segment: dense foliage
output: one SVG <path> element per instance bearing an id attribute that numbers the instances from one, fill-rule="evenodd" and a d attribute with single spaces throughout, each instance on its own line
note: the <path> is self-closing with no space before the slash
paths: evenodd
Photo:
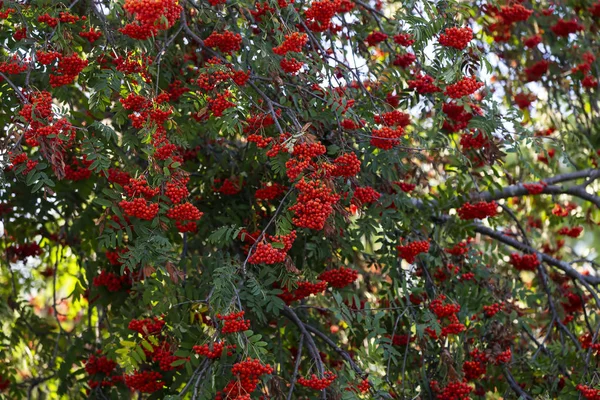
<path id="1" fill-rule="evenodd" d="M 598 253 L 600 113 L 598 97 L 600 2 L 596 0 L 525 1 L 243 0 L 26 0 L 4 1 L 0 7 L 0 158 L 1 267 L 0 272 L 0 389 L 6 398 L 73 399 L 432 399 L 523 398 L 600 399 L 600 314 Z"/>

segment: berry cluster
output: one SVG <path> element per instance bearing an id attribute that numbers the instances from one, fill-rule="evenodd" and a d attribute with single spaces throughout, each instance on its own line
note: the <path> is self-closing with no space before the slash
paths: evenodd
<path id="1" fill-rule="evenodd" d="M 136 39 L 144 40 L 157 35 L 158 31 L 167 29 L 175 24 L 175 22 L 179 19 L 182 8 L 179 4 L 179 0 L 157 0 L 153 1 L 141 0 L 126 0 L 123 9 L 134 16 L 136 22 L 128 24 L 119 30 L 124 34 Z"/>
<path id="2" fill-rule="evenodd" d="M 549 68 L 549 61 L 545 60 L 537 62 L 530 66 L 524 69 L 526 77 L 526 81 L 529 82 L 540 80 L 542 76 L 548 72 Z"/>
<path id="3" fill-rule="evenodd" d="M 403 136 L 405 130 L 400 126 L 393 128 L 387 126 L 380 129 L 373 129 L 370 144 L 373 146 L 383 150 L 388 150 L 392 149 L 400 143 L 399 138 Z"/>
<path id="4" fill-rule="evenodd" d="M 426 253 L 430 250 L 430 245 L 429 241 L 416 241 L 410 243 L 406 245 L 400 245 L 396 247 L 399 257 L 407 261 L 408 263 L 413 264 L 417 255 L 422 253 Z"/>
<path id="5" fill-rule="evenodd" d="M 300 377 L 297 382 L 301 385 L 309 388 L 315 390 L 319 391 L 323 390 L 327 388 L 337 379 L 336 375 L 329 371 L 325 371 L 323 378 L 319 378 L 313 373 L 310 378 Z"/>
<path id="6" fill-rule="evenodd" d="M 552 32 L 559 37 L 566 37 L 570 34 L 576 33 L 584 29 L 584 26 L 580 24 L 574 19 L 570 20 L 565 20 L 561 18 L 551 27 Z"/>
<path id="7" fill-rule="evenodd" d="M 215 191 L 224 195 L 232 196 L 240 193 L 241 189 L 237 179 L 231 179 L 227 178 L 223 180 L 221 187 L 217 188 Z M 221 179 L 215 179 L 215 183 L 221 182 Z"/>
<path id="8" fill-rule="evenodd" d="M 486 317 L 489 318 L 493 317 L 495 315 L 503 309 L 504 305 L 503 303 L 495 303 L 489 306 L 485 305 L 483 307 L 483 312 Z"/>
<path id="9" fill-rule="evenodd" d="M 263 200 L 268 201 L 273 200 L 279 197 L 284 194 L 287 189 L 286 187 L 275 182 L 269 183 L 263 183 L 262 187 L 255 192 L 255 198 L 258 200 Z"/>
<path id="10" fill-rule="evenodd" d="M 157 317 L 152 317 L 154 318 L 150 318 L 135 320 L 131 320 L 128 325 L 128 329 L 135 331 L 145 337 L 159 334 L 162 330 L 165 324 L 165 322 Z"/>
<path id="11" fill-rule="evenodd" d="M 537 47 L 542 41 L 542 39 L 541 35 L 533 35 L 529 37 L 528 37 L 523 40 L 523 44 L 527 47 L 532 49 Z"/>
<path id="12" fill-rule="evenodd" d="M 224 322 L 221 331 L 222 334 L 227 334 L 245 331 L 250 328 L 250 320 L 245 320 L 243 319 L 245 312 L 242 311 L 225 315 L 217 314 L 216 318 Z"/>
<path id="13" fill-rule="evenodd" d="M 271 264 L 282 263 L 285 261 L 287 254 L 296 238 L 296 231 L 292 231 L 287 235 L 274 237 L 270 237 L 273 243 L 266 243 L 262 242 L 257 244 L 253 254 L 249 258 L 247 263 L 254 264 L 265 264 L 269 265 Z M 276 247 L 272 244 L 277 243 Z"/>
<path id="14" fill-rule="evenodd" d="M 358 277 L 358 272 L 352 269 L 344 267 L 339 267 L 341 268 L 329 270 L 321 273 L 318 278 L 319 279 L 326 282 L 329 286 L 340 289 L 352 284 Z"/>
<path id="15" fill-rule="evenodd" d="M 306 281 L 301 281 L 297 283 L 297 287 L 292 293 L 286 288 L 283 289 L 283 293 L 277 295 L 288 305 L 295 301 L 298 301 L 313 295 L 319 294 L 326 290 L 327 286 L 327 282 L 323 281 L 319 281 L 315 283 L 310 282 Z"/>
<path id="16" fill-rule="evenodd" d="M 241 49 L 242 39 L 241 34 L 235 34 L 225 29 L 222 33 L 216 32 L 212 32 L 204 41 L 205 46 L 212 48 L 216 48 L 223 53 L 230 54 Z"/>
<path id="17" fill-rule="evenodd" d="M 305 15 L 307 21 L 307 25 L 310 30 L 314 32 L 323 32 L 330 28 L 331 20 L 338 10 L 341 4 L 341 0 L 318 0 L 312 2 L 310 8 L 306 10 Z"/>
<path id="18" fill-rule="evenodd" d="M 405 193 L 409 193 L 413 191 L 416 187 L 416 184 L 413 184 L 405 182 L 399 181 L 393 182 L 393 184 L 399 188 L 400 188 L 401 191 Z M 397 191 L 393 190 L 394 193 L 397 193 L 395 192 Z"/>
<path id="19" fill-rule="evenodd" d="M 414 54 L 410 53 L 407 53 L 403 54 L 397 54 L 393 62 L 393 65 L 396 66 L 403 68 L 406 68 L 413 64 L 416 60 L 416 56 Z"/>
<path id="20" fill-rule="evenodd" d="M 231 372 L 236 376 L 235 380 L 229 382 L 223 390 L 226 399 L 230 399 L 243 400 L 250 399 L 250 394 L 255 391 L 260 381 L 260 376 L 270 374 L 273 372 L 273 368 L 268 364 L 264 365 L 258 360 L 247 358 L 247 359 L 233 365 Z M 217 394 L 216 400 L 223 399 L 222 394 Z"/>
<path id="21" fill-rule="evenodd" d="M 547 185 L 544 181 L 539 183 L 532 183 L 528 184 L 528 183 L 523 184 L 523 186 L 527 191 L 528 193 L 532 195 L 536 195 L 542 193 Z"/>
<path id="22" fill-rule="evenodd" d="M 81 58 L 80 58 L 78 54 L 74 54 L 70 56 L 60 56 L 57 67 L 53 69 L 53 74 L 50 74 L 50 85 L 53 87 L 57 87 L 67 85 L 73 83 L 79 74 L 90 62 Z"/>
<path id="23" fill-rule="evenodd" d="M 446 387 L 437 394 L 437 400 L 470 400 L 469 394 L 474 390 L 468 383 L 455 381 L 447 384 Z"/>
<path id="24" fill-rule="evenodd" d="M 476 150 L 484 148 L 489 145 L 489 140 L 481 131 L 476 134 L 468 133 L 462 135 L 460 140 L 460 144 L 463 150 Z"/>
<path id="25" fill-rule="evenodd" d="M 473 39 L 473 30 L 469 27 L 460 28 L 454 27 L 446 28 L 445 33 L 440 35 L 439 39 L 439 43 L 444 46 L 451 47 L 461 50 L 465 49 L 470 41 Z"/>
<path id="26" fill-rule="evenodd" d="M 568 227 L 564 227 L 560 229 L 557 233 L 560 235 L 563 235 L 575 238 L 579 237 L 582 231 L 583 231 L 583 227 L 581 226 L 578 226 L 570 228 Z"/>
<path id="27" fill-rule="evenodd" d="M 144 199 L 140 198 L 136 198 L 131 201 L 122 200 L 118 205 L 124 210 L 127 215 L 145 220 L 151 220 L 155 218 L 158 213 L 159 209 L 159 205 L 156 203 L 149 203 Z"/>
<path id="28" fill-rule="evenodd" d="M 89 27 L 89 30 L 79 32 L 79 36 L 84 38 L 88 40 L 88 42 L 92 44 L 96 41 L 102 36 L 102 32 L 91 27 Z"/>
<path id="29" fill-rule="evenodd" d="M 514 96 L 514 100 L 518 107 L 522 110 L 527 109 L 537 98 L 534 94 L 528 93 L 519 93 Z"/>
<path id="30" fill-rule="evenodd" d="M 98 356 L 92 354 L 85 362 L 85 370 L 89 376 L 88 385 L 93 389 L 99 386 L 104 387 L 117 385 L 116 384 L 123 381 L 123 376 L 120 374 L 114 374 L 118 364 L 114 361 L 109 359 L 105 356 L 100 355 L 102 351 L 98 350 L 97 352 Z"/>
<path id="31" fill-rule="evenodd" d="M 222 342 L 216 342 L 209 346 L 208 344 L 198 345 L 193 346 L 193 351 L 197 354 L 206 357 L 210 359 L 216 359 L 220 358 L 225 350 L 228 356 L 233 356 L 232 350 L 236 349 L 236 345 L 225 345 L 225 342 L 221 341 Z"/>
<path id="32" fill-rule="evenodd" d="M 371 187 L 367 186 L 364 187 L 358 187 L 354 190 L 353 194 L 352 203 L 356 205 L 361 205 L 373 203 L 377 201 L 382 195 Z"/>
<path id="33" fill-rule="evenodd" d="M 294 32 L 293 33 L 285 36 L 285 41 L 278 46 L 273 48 L 274 53 L 282 56 L 290 52 L 301 52 L 303 46 L 305 46 L 308 41 L 308 36 L 306 33 Z"/>
<path id="34" fill-rule="evenodd" d="M 411 121 L 410 120 L 410 115 L 406 113 L 396 110 L 384 113 L 380 115 L 375 115 L 374 118 L 375 123 L 380 124 L 387 126 L 399 126 L 403 128 L 409 125 Z"/>
<path id="35" fill-rule="evenodd" d="M 481 82 L 478 82 L 475 77 L 464 77 L 459 81 L 446 87 L 444 94 L 454 99 L 459 99 L 465 96 L 468 96 L 474 93 L 485 85 Z"/>
<path id="36" fill-rule="evenodd" d="M 393 39 L 395 43 L 403 47 L 408 47 L 412 45 L 415 41 L 412 35 L 407 33 L 399 33 L 394 36 Z"/>
<path id="37" fill-rule="evenodd" d="M 483 219 L 488 217 L 492 217 L 497 215 L 498 204 L 494 201 L 489 202 L 483 201 L 474 204 L 466 203 L 457 210 L 458 214 L 461 220 Z"/>
<path id="38" fill-rule="evenodd" d="M 512 24 L 516 22 L 525 21 L 530 17 L 533 11 L 526 8 L 520 4 L 517 3 L 509 6 L 502 6 L 500 10 L 499 15 L 502 19 L 504 23 L 508 25 Z"/>
<path id="39" fill-rule="evenodd" d="M 173 206 L 167 213 L 166 216 L 171 219 L 178 221 L 197 221 L 202 217 L 203 213 L 198 210 L 193 204 L 189 203 L 184 203 Z"/>
<path id="40" fill-rule="evenodd" d="M 294 75 L 299 72 L 302 67 L 303 67 L 304 63 L 295 59 L 296 58 L 285 58 L 280 61 L 280 66 L 283 71 L 289 74 Z"/>
<path id="41" fill-rule="evenodd" d="M 296 202 L 293 206 L 289 207 L 289 210 L 294 212 L 293 223 L 297 226 L 316 230 L 320 230 L 324 228 L 326 220 L 333 211 L 333 205 L 339 200 L 339 196 L 332 193 L 331 189 L 322 180 L 306 180 L 303 178 L 296 183 L 295 187 L 299 192 Z"/>
<path id="42" fill-rule="evenodd" d="M 224 111 L 230 108 L 235 107 L 235 103 L 228 100 L 232 95 L 230 91 L 226 90 L 225 92 L 217 94 L 213 97 L 208 99 L 208 107 L 209 109 L 215 117 L 221 117 Z"/>
<path id="43" fill-rule="evenodd" d="M 522 271 L 535 271 L 540 264 L 539 257 L 535 254 L 526 254 L 522 256 L 516 253 L 510 254 L 510 262 L 517 270 Z"/>
<path id="44" fill-rule="evenodd" d="M 382 32 L 378 31 L 373 31 L 375 32 L 370 33 L 365 40 L 368 46 L 375 46 L 380 43 L 384 41 L 388 38 L 388 35 Z"/>
<path id="45" fill-rule="evenodd" d="M 125 376 L 125 383 L 130 389 L 144 393 L 153 393 L 158 391 L 162 389 L 165 384 L 162 380 L 163 376 L 160 372 L 152 371 L 139 371 L 133 374 Z"/>
<path id="46" fill-rule="evenodd" d="M 129 288 L 131 285 L 131 277 L 128 275 L 122 275 L 120 276 L 112 272 L 102 270 L 98 276 L 94 277 L 93 281 L 93 285 L 97 287 L 104 286 L 110 292 L 116 292 L 120 291 L 124 288 Z"/>
<path id="47" fill-rule="evenodd" d="M 24 260 L 28 257 L 34 257 L 38 256 L 42 254 L 42 250 L 38 243 L 32 242 L 30 243 L 25 243 L 14 245 L 10 245 L 6 250 L 7 255 L 9 259 L 14 260 Z"/>
<path id="48" fill-rule="evenodd" d="M 595 389 L 586 385 L 578 384 L 576 388 L 586 400 L 600 400 L 600 389 Z"/>
<path id="49" fill-rule="evenodd" d="M 44 51 L 39 50 L 37 51 L 36 52 L 36 59 L 40 64 L 45 65 L 49 65 L 53 63 L 57 60 L 62 56 L 61 53 L 53 51 L 44 52 Z"/>
<path id="50" fill-rule="evenodd" d="M 439 92 L 442 90 L 438 86 L 434 85 L 434 78 L 428 75 L 419 74 L 415 76 L 414 75 L 414 79 L 408 81 L 408 87 L 416 90 L 420 94 L 426 94 Z"/>

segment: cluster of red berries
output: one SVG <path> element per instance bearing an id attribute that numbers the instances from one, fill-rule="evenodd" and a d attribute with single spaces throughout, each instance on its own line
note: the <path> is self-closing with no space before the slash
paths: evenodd
<path id="1" fill-rule="evenodd" d="M 306 33 L 294 32 L 293 33 L 285 36 L 285 40 L 282 44 L 278 46 L 273 48 L 274 53 L 282 56 L 290 52 L 301 52 L 303 46 L 305 46 L 308 41 L 308 37 Z"/>
<path id="2" fill-rule="evenodd" d="M 388 150 L 392 149 L 400 143 L 398 139 L 402 137 L 404 133 L 404 129 L 399 126 L 394 128 L 386 126 L 380 129 L 374 129 L 372 132 L 370 143 L 373 146 L 383 150 Z"/>
<path id="3" fill-rule="evenodd" d="M 540 264 L 539 257 L 535 254 L 526 254 L 522 256 L 516 253 L 510 254 L 510 262 L 517 270 L 522 271 L 535 271 Z"/>
<path id="4" fill-rule="evenodd" d="M 307 21 L 307 25 L 310 30 L 314 32 L 323 32 L 330 28 L 331 20 L 338 10 L 341 4 L 341 0 L 318 0 L 312 2 L 310 8 L 306 10 L 305 15 Z"/>
<path id="5" fill-rule="evenodd" d="M 473 30 L 469 27 L 460 28 L 454 27 L 446 28 L 445 33 L 440 35 L 439 39 L 439 43 L 444 46 L 451 47 L 461 50 L 465 49 L 470 41 L 473 39 Z"/>
<path id="6" fill-rule="evenodd" d="M 485 305 L 483 307 L 483 312 L 486 317 L 489 318 L 493 317 L 495 315 L 503 309 L 504 305 L 503 303 L 495 303 L 489 306 Z"/>
<path id="7" fill-rule="evenodd" d="M 404 128 L 409 125 L 411 121 L 410 119 L 410 115 L 406 113 L 396 110 L 384 113 L 380 115 L 375 115 L 374 118 L 375 123 L 384 125 L 389 126 L 399 126 Z"/>
<path id="8" fill-rule="evenodd" d="M 262 200 L 269 201 L 278 198 L 286 191 L 286 187 L 275 182 L 270 183 L 263 183 L 262 187 L 255 192 L 255 198 L 258 200 Z"/>
<path id="9" fill-rule="evenodd" d="M 564 227 L 560 229 L 557 233 L 560 235 L 563 235 L 575 238 L 579 237 L 583 230 L 583 227 L 579 226 L 575 226 L 577 227 L 568 228 L 570 227 Z"/>
<path id="10" fill-rule="evenodd" d="M 154 371 L 139 371 L 133 374 L 125 376 L 125 383 L 130 389 L 144 393 L 153 393 L 158 391 L 162 389 L 164 385 L 162 373 Z"/>
<path id="11" fill-rule="evenodd" d="M 403 47 L 408 47 L 414 44 L 415 40 L 414 40 L 412 35 L 407 33 L 399 33 L 394 36 L 393 39 L 395 43 Z"/>
<path id="12" fill-rule="evenodd" d="M 299 193 L 295 204 L 288 209 L 294 212 L 293 223 L 297 226 L 316 230 L 320 230 L 324 228 L 326 220 L 333 211 L 333 205 L 339 200 L 339 196 L 332 193 L 331 189 L 321 180 L 306 180 L 303 178 L 294 185 Z"/>
<path id="13" fill-rule="evenodd" d="M 443 304 L 447 297 L 444 295 L 439 295 L 436 299 L 432 300 L 429 306 L 430 310 L 440 319 L 444 318 L 449 317 L 459 312 L 461 308 L 459 304 Z"/>
<path id="14" fill-rule="evenodd" d="M 19 74 L 27 70 L 27 64 L 23 62 L 15 55 L 11 57 L 10 61 L 6 62 L 0 62 L 0 72 L 10 75 L 14 75 Z"/>
<path id="15" fill-rule="evenodd" d="M 520 4 L 517 3 L 509 6 L 502 6 L 500 10 L 499 15 L 502 19 L 505 24 L 511 24 L 516 22 L 525 21 L 530 17 L 533 11 L 526 8 Z"/>
<path id="16" fill-rule="evenodd" d="M 136 39 L 144 40 L 156 35 L 159 30 L 163 30 L 173 26 L 180 16 L 182 8 L 179 4 L 179 0 L 159 0 L 150 2 L 145 0 L 126 0 L 123 9 L 133 15 L 137 23 L 131 23 L 119 30 L 124 34 Z"/>
<path id="17" fill-rule="evenodd" d="M 52 28 L 55 28 L 58 24 L 59 21 L 58 18 L 52 17 L 47 13 L 42 15 L 38 16 L 37 21 L 42 24 L 45 24 Z"/>
<path id="18" fill-rule="evenodd" d="M 13 8 L 7 8 L 5 9 L 0 11 L 0 20 L 2 20 L 6 19 L 17 10 Z M 3 5 L 4 4 L 0 3 L 0 9 Z M 0 376 L 0 381 L 2 380 Z"/>
<path id="19" fill-rule="evenodd" d="M 203 213 L 199 211 L 197 207 L 190 203 L 184 203 L 176 205 L 169 209 L 166 215 L 169 218 L 178 221 L 197 221 L 202 217 Z"/>
<path id="20" fill-rule="evenodd" d="M 586 385 L 578 384 L 576 388 L 586 400 L 600 400 L 600 389 L 595 389 Z"/>
<path id="21" fill-rule="evenodd" d="M 70 56 L 60 56 L 57 67 L 53 69 L 53 74 L 50 74 L 49 80 L 51 87 L 57 87 L 70 84 L 75 81 L 80 72 L 89 64 L 90 61 L 80 58 L 78 54 L 74 54 Z"/>
<path id="22" fill-rule="evenodd" d="M 11 164 L 8 165 L 7 170 L 10 171 L 17 169 L 20 164 L 25 164 L 25 168 L 21 172 L 22 175 L 26 175 L 37 166 L 38 162 L 33 160 L 29 159 L 27 153 L 20 153 L 16 155 L 12 154 L 12 152 L 9 152 L 9 160 Z"/>
<path id="23" fill-rule="evenodd" d="M 407 334 L 400 335 L 394 334 L 390 339 L 393 346 L 399 346 L 404 347 L 408 345 L 410 343 L 415 341 L 416 340 L 416 336 L 412 336 Z"/>
<path id="24" fill-rule="evenodd" d="M 222 33 L 218 32 L 212 32 L 204 41 L 205 46 L 211 48 L 215 48 L 219 49 L 223 53 L 230 54 L 241 49 L 242 39 L 241 34 L 235 34 L 232 32 L 225 29 Z"/>
<path id="25" fill-rule="evenodd" d="M 482 352 L 477 349 L 475 349 L 469 353 L 472 359 L 472 360 L 463 362 L 463 370 L 466 380 L 473 381 L 479 379 L 482 375 L 486 373 L 487 367 L 488 358 L 487 354 Z"/>
<path id="26" fill-rule="evenodd" d="M 416 90 L 420 94 L 426 94 L 439 92 L 442 90 L 432 82 L 434 82 L 434 78 L 428 75 L 418 74 L 413 79 L 408 81 L 408 87 Z"/>
<path id="27" fill-rule="evenodd" d="M 304 63 L 295 59 L 296 58 L 285 58 L 280 61 L 280 66 L 283 71 L 289 74 L 294 75 L 299 72 L 302 67 L 303 67 Z"/>
<path id="28" fill-rule="evenodd" d="M 380 43 L 384 41 L 388 38 L 388 35 L 382 32 L 378 31 L 374 31 L 367 36 L 365 40 L 369 47 L 370 46 L 375 46 Z"/>
<path id="29" fill-rule="evenodd" d="M 225 315 L 217 314 L 216 318 L 223 321 L 223 326 L 220 333 L 225 334 L 234 333 L 248 330 L 250 327 L 250 320 L 244 320 L 243 318 L 245 313 L 243 310 L 239 312 Z"/>
<path id="30" fill-rule="evenodd" d="M 220 342 L 216 342 L 209 346 L 208 344 L 198 345 L 193 346 L 193 351 L 197 354 L 206 357 L 210 359 L 216 359 L 220 358 L 225 350 L 228 356 L 232 356 L 233 354 L 232 350 L 236 349 L 236 345 L 227 345 L 222 341 Z"/>
<path id="31" fill-rule="evenodd" d="M 484 148 L 489 145 L 489 141 L 487 137 L 481 131 L 475 134 L 471 133 L 467 133 L 462 135 L 460 140 L 460 144 L 464 150 L 476 150 Z"/>
<path id="32" fill-rule="evenodd" d="M 564 208 L 559 205 L 560 204 L 555 204 L 553 210 L 552 209 L 552 214 L 559 217 L 564 217 L 568 216 L 571 211 L 577 208 L 577 205 L 572 203 L 567 203 Z"/>
<path id="33" fill-rule="evenodd" d="M 410 53 L 407 53 L 403 54 L 397 54 L 392 64 L 395 66 L 401 67 L 402 68 L 406 68 L 413 64 L 416 60 L 416 56 L 414 54 Z"/>
<path id="34" fill-rule="evenodd" d="M 237 179 L 231 179 L 227 178 L 222 181 L 222 183 L 221 187 L 217 188 L 215 191 L 224 195 L 232 196 L 237 194 L 240 193 L 241 189 Z M 215 179 L 215 183 L 220 182 L 220 178 L 219 180 Z"/>
<path id="35" fill-rule="evenodd" d="M 254 252 L 248 260 L 249 264 L 275 264 L 284 262 L 288 251 L 290 250 L 297 236 L 295 229 L 287 235 L 273 236 L 269 235 L 269 239 L 274 243 L 278 243 L 277 248 L 271 243 L 258 243 Z"/>
<path id="36" fill-rule="evenodd" d="M 478 82 L 475 77 L 463 77 L 462 79 L 455 83 L 447 86 L 445 90 L 444 94 L 454 99 L 459 99 L 465 96 L 468 96 L 474 93 L 485 85 L 481 82 Z"/>
<path id="37" fill-rule="evenodd" d="M 136 217 L 145 220 L 151 220 L 155 218 L 158 213 L 159 209 L 159 205 L 156 203 L 149 203 L 144 199 L 140 198 L 136 198 L 131 201 L 122 200 L 119 205 L 125 212 L 129 216 Z"/>
<path id="38" fill-rule="evenodd" d="M 34 257 L 38 256 L 42 254 L 42 250 L 38 243 L 32 242 L 30 243 L 25 243 L 14 245 L 10 245 L 6 250 L 7 255 L 9 259 L 14 260 L 24 260 L 28 257 Z"/>
<path id="39" fill-rule="evenodd" d="M 373 203 L 377 201 L 382 195 L 370 186 L 366 186 L 364 187 L 358 187 L 354 190 L 353 194 L 352 203 L 356 205 L 361 205 Z"/>
<path id="40" fill-rule="evenodd" d="M 524 70 L 526 77 L 526 81 L 529 82 L 540 80 L 542 76 L 548 72 L 549 68 L 549 61 L 545 60 L 541 60 L 526 68 Z"/>
<path id="41" fill-rule="evenodd" d="M 145 337 L 147 336 L 156 335 L 160 333 L 165 325 L 165 322 L 157 317 L 152 317 L 154 318 L 150 318 L 135 320 L 131 320 L 128 325 L 128 329 L 135 331 Z"/>
<path id="42" fill-rule="evenodd" d="M 209 109 L 215 117 L 221 117 L 224 111 L 230 108 L 235 107 L 235 103 L 231 102 L 229 99 L 232 95 L 230 91 L 226 90 L 225 92 L 217 94 L 215 96 L 208 99 L 208 107 Z"/>
<path id="43" fill-rule="evenodd" d="M 79 36 L 84 38 L 88 40 L 88 42 L 92 44 L 96 41 L 102 36 L 102 32 L 91 27 L 89 27 L 89 30 L 79 32 Z"/>
<path id="44" fill-rule="evenodd" d="M 483 201 L 474 204 L 466 203 L 457 210 L 458 214 L 461 220 L 483 219 L 488 217 L 492 217 L 497 215 L 498 204 L 494 201 L 489 202 Z"/>
<path id="45" fill-rule="evenodd" d="M 168 348 L 170 347 L 167 342 L 163 342 L 162 345 L 157 348 L 154 348 L 154 351 L 150 354 L 152 354 L 152 361 L 158 363 L 159 368 L 163 371 L 170 371 L 175 369 L 179 369 L 183 368 L 183 364 L 176 367 L 172 365 L 176 361 L 184 359 L 184 358 L 177 356 L 173 355 L 172 351 Z M 145 349 L 144 349 L 144 352 L 151 353 Z"/>
<path id="46" fill-rule="evenodd" d="M 450 248 L 446 248 L 445 251 L 450 254 L 458 257 L 461 256 L 465 255 L 469 250 L 468 246 L 473 240 L 471 237 L 466 240 L 458 243 L 452 247 Z"/>
<path id="47" fill-rule="evenodd" d="M 323 272 L 319 275 L 318 279 L 326 282 L 329 286 L 340 289 L 352 284 L 358 277 L 358 271 L 348 268 L 342 266 L 341 268 L 328 270 Z"/>
<path id="48" fill-rule="evenodd" d="M 62 56 L 61 53 L 53 51 L 44 52 L 44 51 L 40 50 L 36 51 L 36 59 L 39 63 L 43 65 L 47 65 L 51 64 Z"/>
<path id="49" fill-rule="evenodd" d="M 595 351 L 596 352 L 600 352 L 600 343 L 594 343 L 592 342 L 593 338 L 593 336 L 588 332 L 579 337 L 579 342 L 581 343 L 581 347 L 584 349 L 591 349 Z"/>
<path id="50" fill-rule="evenodd" d="M 440 390 L 435 390 L 437 392 L 437 400 L 470 400 L 469 394 L 473 391 L 473 388 L 468 384 L 464 382 L 455 381 L 453 382 L 449 382 L 444 389 Z M 431 387 L 437 389 L 437 382 L 431 381 Z"/>
<path id="51" fill-rule="evenodd" d="M 523 184 L 523 186 L 527 191 L 529 194 L 536 195 L 542 193 L 547 185 L 545 182 L 541 182 L 537 183 L 532 183 L 528 184 L 528 183 Z"/>
<path id="52" fill-rule="evenodd" d="M 109 359 L 105 356 L 101 356 L 101 350 L 97 351 L 98 356 L 92 354 L 85 362 L 85 370 L 90 377 L 87 384 L 93 389 L 99 386 L 105 387 L 113 386 L 123 381 L 123 376 L 120 374 L 113 374 L 117 367 L 117 363 L 114 361 Z"/>
<path id="53" fill-rule="evenodd" d="M 128 275 L 122 275 L 120 276 L 112 272 L 102 270 L 98 276 L 94 277 L 93 281 L 93 285 L 97 287 L 104 286 L 110 292 L 116 292 L 120 291 L 124 288 L 127 288 L 131 286 L 131 277 Z"/>
<path id="54" fill-rule="evenodd" d="M 561 18 L 551 27 L 553 33 L 560 37 L 566 37 L 570 34 L 576 33 L 584 29 L 584 26 L 580 24 L 574 19 L 570 20 L 565 20 Z"/>
<path id="55" fill-rule="evenodd" d="M 514 100 L 518 107 L 522 110 L 527 109 L 537 98 L 534 94 L 530 93 L 519 93 L 514 96 Z"/>
<path id="56" fill-rule="evenodd" d="M 523 40 L 523 44 L 527 47 L 530 48 L 534 48 L 538 46 L 542 41 L 542 39 L 541 35 L 533 35 L 529 37 L 528 37 Z"/>
<path id="57" fill-rule="evenodd" d="M 452 132 L 456 132 L 466 128 L 469 122 L 472 118 L 473 114 L 466 111 L 464 106 L 452 102 L 448 103 L 443 103 L 442 110 L 448 117 L 452 122 L 444 121 L 443 129 Z M 474 105 L 470 106 L 474 108 Z"/>
<path id="58" fill-rule="evenodd" d="M 412 184 L 410 183 L 399 181 L 397 181 L 392 183 L 396 186 L 398 186 L 402 192 L 406 193 L 410 193 L 411 192 L 416 188 L 416 184 Z M 395 189 L 394 192 L 395 193 L 396 193 Z"/>
<path id="59" fill-rule="evenodd" d="M 255 391 L 260 381 L 260 376 L 270 374 L 273 372 L 273 368 L 268 364 L 264 365 L 258 360 L 247 358 L 247 359 L 238 363 L 234 364 L 231 370 L 236 377 L 236 379 L 229 382 L 223 390 L 223 394 L 225 395 L 225 399 L 240 400 L 250 399 L 250 394 Z M 219 400 L 224 399 L 221 393 L 218 393 L 215 400 Z"/>
<path id="60" fill-rule="evenodd" d="M 323 376 L 323 378 L 319 378 L 314 374 L 309 378 L 300 377 L 297 382 L 301 385 L 309 388 L 315 390 L 319 391 L 323 390 L 327 388 L 337 379 L 336 375 L 329 371 L 326 371 Z"/>
<path id="61" fill-rule="evenodd" d="M 185 176 L 180 176 L 182 177 L 174 178 L 165 184 L 165 191 L 164 189 L 165 196 L 167 196 L 173 204 L 179 204 L 184 198 L 188 197 L 189 193 L 186 185 L 189 181 L 189 177 Z"/>
<path id="62" fill-rule="evenodd" d="M 398 252 L 398 256 L 403 259 L 407 261 L 408 263 L 413 264 L 417 255 L 422 253 L 426 253 L 430 250 L 430 245 L 429 241 L 415 241 L 405 245 L 398 245 L 396 248 Z"/>
<path id="63" fill-rule="evenodd" d="M 297 283 L 297 287 L 292 293 L 286 288 L 283 289 L 283 293 L 279 294 L 278 297 L 282 299 L 288 305 L 295 301 L 298 301 L 313 295 L 319 294 L 326 290 L 327 286 L 327 282 L 323 281 L 319 281 L 314 283 L 306 281 L 301 281 Z"/>

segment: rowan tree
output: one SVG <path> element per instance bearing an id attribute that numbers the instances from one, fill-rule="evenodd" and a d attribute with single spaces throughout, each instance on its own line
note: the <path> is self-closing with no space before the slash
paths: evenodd
<path id="1" fill-rule="evenodd" d="M 600 115 L 598 95 L 600 4 L 597 0 L 522 1 L 270 0 L 72 0 L 0 1 L 0 178 L 1 287 L 0 390 L 8 399 L 434 399 L 439 400 L 521 398 L 600 399 L 599 363 L 600 343 L 598 240 L 600 217 Z"/>

